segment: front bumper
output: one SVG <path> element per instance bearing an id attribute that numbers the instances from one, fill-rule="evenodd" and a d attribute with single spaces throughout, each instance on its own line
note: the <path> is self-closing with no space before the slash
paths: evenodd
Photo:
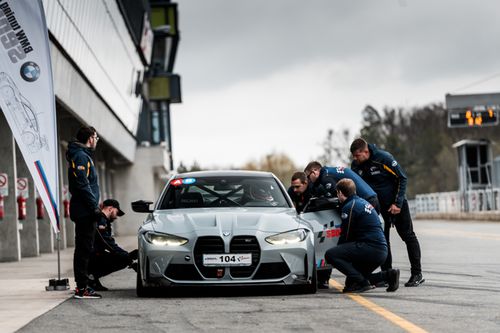
<path id="1" fill-rule="evenodd" d="M 209 236 L 201 237 L 182 246 L 171 247 L 157 246 L 147 242 L 139 233 L 139 253 L 144 286 L 154 286 L 163 287 L 179 285 L 191 286 L 218 285 L 244 286 L 253 285 L 304 285 L 311 284 L 314 264 L 314 248 L 310 235 L 302 242 L 290 245 L 272 245 L 262 241 L 264 237 L 240 235 L 235 236 L 230 239 L 223 239 L 217 236 Z M 207 267 L 202 264 L 202 254 L 223 253 L 245 253 L 252 252 L 252 266 L 220 267 Z M 208 240 L 201 245 L 203 239 Z M 217 246 L 209 246 L 217 243 Z"/>

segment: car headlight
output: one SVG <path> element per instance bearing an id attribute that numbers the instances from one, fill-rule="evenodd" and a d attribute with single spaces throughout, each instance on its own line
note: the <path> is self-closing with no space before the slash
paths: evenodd
<path id="1" fill-rule="evenodd" d="M 270 236 L 264 239 L 268 242 L 273 245 L 277 245 L 292 244 L 297 243 L 303 241 L 307 237 L 308 231 L 309 230 L 303 229 L 296 229 L 298 230 L 294 230 L 274 235 Z"/>
<path id="2" fill-rule="evenodd" d="M 188 239 L 173 235 L 160 233 L 149 231 L 144 236 L 146 240 L 150 243 L 154 245 L 161 246 L 180 246 L 186 244 L 188 241 Z"/>

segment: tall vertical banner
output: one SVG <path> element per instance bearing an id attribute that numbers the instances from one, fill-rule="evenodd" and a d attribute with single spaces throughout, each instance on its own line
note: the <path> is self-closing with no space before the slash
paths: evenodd
<path id="1" fill-rule="evenodd" d="M 41 0 L 0 0 L 0 105 L 31 174 L 35 185 L 46 208 L 54 231 L 59 233 L 59 212 L 58 208 L 59 194 L 59 165 L 58 160 L 59 150 L 57 132 L 55 102 L 48 36 L 48 32 Z"/>

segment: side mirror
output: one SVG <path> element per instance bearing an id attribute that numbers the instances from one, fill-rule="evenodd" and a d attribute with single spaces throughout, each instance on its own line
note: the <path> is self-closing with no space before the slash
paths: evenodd
<path id="1" fill-rule="evenodd" d="M 338 198 L 336 197 L 331 198 L 323 197 L 312 197 L 305 206 L 303 210 L 303 213 L 313 212 L 327 210 L 332 209 L 336 209 L 340 207 L 340 202 Z"/>
<path id="2" fill-rule="evenodd" d="M 154 202 L 150 201 L 139 200 L 131 203 L 132 210 L 135 212 L 144 213 L 150 213 L 154 211 L 152 210 L 151 210 L 149 206 Z"/>

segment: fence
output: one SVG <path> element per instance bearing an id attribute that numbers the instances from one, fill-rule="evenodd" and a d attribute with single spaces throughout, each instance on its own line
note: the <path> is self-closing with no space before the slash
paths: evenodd
<path id="1" fill-rule="evenodd" d="M 475 190 L 470 190 L 462 193 L 458 191 L 452 192 L 447 192 L 424 194 L 416 195 L 415 200 L 412 200 L 410 205 L 414 214 L 423 213 L 449 213 L 472 212 L 495 211 L 500 211 L 500 188 L 491 188 L 493 189 Z"/>

